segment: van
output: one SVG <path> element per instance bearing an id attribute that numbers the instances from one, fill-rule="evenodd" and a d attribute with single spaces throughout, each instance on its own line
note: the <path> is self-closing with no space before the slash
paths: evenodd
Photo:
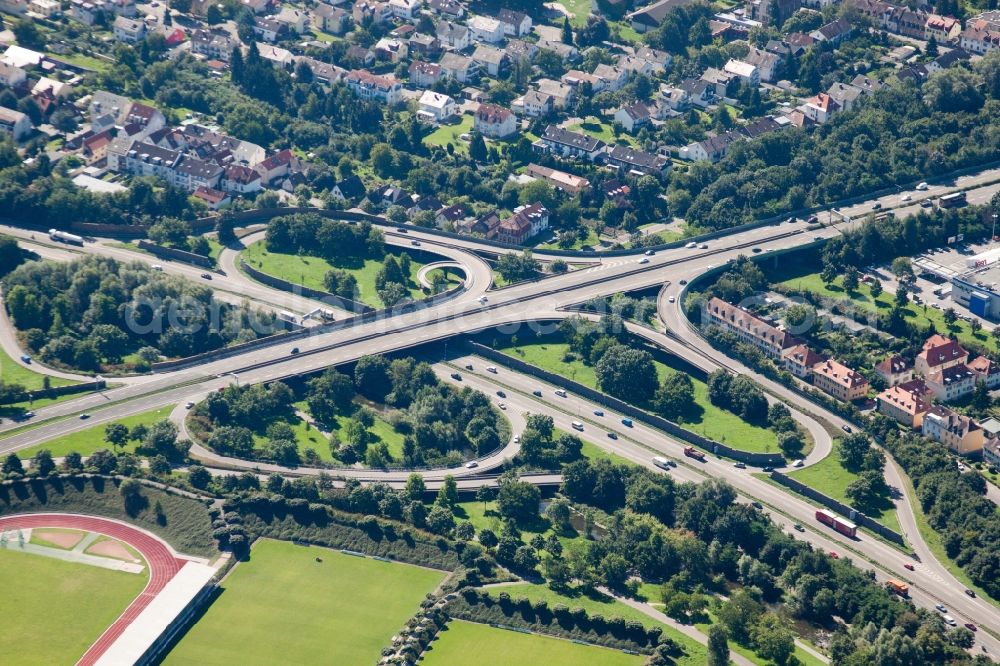
<path id="1" fill-rule="evenodd" d="M 557 396 L 565 398 L 567 395 L 566 391 L 563 389 L 556 389 L 554 392 Z"/>
<path id="2" fill-rule="evenodd" d="M 494 366 L 489 366 L 485 369 L 489 372 L 493 374 L 497 374 L 497 368 Z"/>
<path id="3" fill-rule="evenodd" d="M 577 421 L 573 421 L 571 425 L 572 425 L 572 428 L 579 431 L 583 431 L 584 429 L 582 422 Z"/>

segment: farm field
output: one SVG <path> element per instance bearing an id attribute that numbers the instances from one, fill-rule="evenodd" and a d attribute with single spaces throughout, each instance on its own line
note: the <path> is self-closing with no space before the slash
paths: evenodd
<path id="1" fill-rule="evenodd" d="M 262 539 L 254 544 L 248 561 L 238 564 L 222 583 L 220 595 L 166 657 L 165 664 L 308 664 L 370 664 L 378 661 L 381 648 L 389 644 L 391 638 L 419 608 L 420 601 L 444 579 L 445 572 L 347 555 L 333 550 L 295 545 L 290 542 Z"/>

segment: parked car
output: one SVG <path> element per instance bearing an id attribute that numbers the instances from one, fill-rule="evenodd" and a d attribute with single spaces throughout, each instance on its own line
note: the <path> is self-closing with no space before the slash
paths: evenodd
<path id="1" fill-rule="evenodd" d="M 506 404 L 502 402 L 498 405 L 500 409 L 505 411 L 507 408 Z"/>
<path id="2" fill-rule="evenodd" d="M 848 433 L 850 433 L 852 432 L 852 428 L 848 425 L 844 424 L 846 425 L 842 425 L 842 430 Z"/>
<path id="3" fill-rule="evenodd" d="M 882 205 L 881 202 L 877 202 L 872 206 L 872 210 L 873 210 L 877 211 L 882 209 Z"/>
<path id="4" fill-rule="evenodd" d="M 699 247 L 699 248 L 703 250 L 708 249 L 708 247 L 707 243 L 701 243 Z"/>
<path id="5" fill-rule="evenodd" d="M 957 622 L 956 621 L 953 617 L 949 615 L 945 615 L 944 619 L 945 623 L 952 627 L 957 626 Z"/>
<path id="6" fill-rule="evenodd" d="M 799 468 L 804 466 L 804 461 L 800 459 L 795 461 L 794 460 L 793 467 Z"/>
<path id="7" fill-rule="evenodd" d="M 754 508 L 759 509 L 763 509 L 763 505 L 760 502 L 756 501 L 752 501 L 751 504 Z"/>

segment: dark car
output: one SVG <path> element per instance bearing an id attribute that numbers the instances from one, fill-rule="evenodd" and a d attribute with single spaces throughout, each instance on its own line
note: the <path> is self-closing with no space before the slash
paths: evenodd
<path id="1" fill-rule="evenodd" d="M 457 381 L 462 381 L 462 375 L 456 372 L 455 373 L 451 373 L 451 378 Z"/>
<path id="2" fill-rule="evenodd" d="M 754 501 L 750 503 L 754 508 L 759 509 L 763 509 L 763 505 L 759 502 L 758 501 Z"/>
<path id="3" fill-rule="evenodd" d="M 847 426 L 846 424 L 841 426 L 843 431 L 850 433 L 852 432 L 852 428 L 848 425 Z"/>
<path id="4" fill-rule="evenodd" d="M 505 392 L 501 390 L 496 391 L 496 395 L 502 398 L 506 398 L 507 397 Z"/>
<path id="5" fill-rule="evenodd" d="M 967 596 L 972 597 L 976 597 L 976 593 L 973 590 L 969 589 L 965 589 L 964 592 Z"/>
<path id="6" fill-rule="evenodd" d="M 298 347 L 293 347 L 290 351 L 291 354 L 294 355 L 299 353 L 300 351 Z"/>
<path id="7" fill-rule="evenodd" d="M 613 432 L 607 432 L 607 437 L 613 440 L 617 440 L 618 438 L 617 434 Z"/>
<path id="8" fill-rule="evenodd" d="M 872 206 L 872 210 L 881 210 L 882 206 L 881 202 L 877 202 Z"/>
<path id="9" fill-rule="evenodd" d="M 679 284 L 683 286 L 688 284 L 688 281 L 685 279 L 681 279 L 679 282 Z"/>
<path id="10" fill-rule="evenodd" d="M 212 275 L 208 273 L 202 273 L 201 276 L 201 278 L 208 280 L 212 280 Z"/>
<path id="11" fill-rule="evenodd" d="M 773 467 L 767 466 L 763 468 L 763 472 L 768 473 L 774 472 L 773 471 Z"/>
<path id="12" fill-rule="evenodd" d="M 396 231 L 400 233 L 408 233 L 407 229 L 402 227 L 397 227 Z"/>
<path id="13" fill-rule="evenodd" d="M 532 394 L 537 397 L 541 397 L 542 395 L 542 391 L 538 389 L 537 389 L 533 391 Z"/>
<path id="14" fill-rule="evenodd" d="M 465 369 L 469 371 L 473 371 L 473 365 L 471 364 L 466 364 L 465 367 Z"/>
<path id="15" fill-rule="evenodd" d="M 804 528 L 801 524 L 797 523 L 793 525 L 793 527 L 796 531 L 803 532 L 805 531 Z"/>

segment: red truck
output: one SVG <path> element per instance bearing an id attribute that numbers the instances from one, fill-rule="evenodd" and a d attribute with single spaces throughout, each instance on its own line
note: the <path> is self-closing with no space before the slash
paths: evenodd
<path id="1" fill-rule="evenodd" d="M 705 459 L 705 454 L 699 450 L 691 446 L 686 446 L 684 449 L 684 455 L 695 459 L 703 462 Z"/>
<path id="2" fill-rule="evenodd" d="M 816 511 L 815 516 L 818 521 L 830 527 L 843 534 L 852 538 L 856 537 L 857 526 L 853 523 L 842 518 L 827 510 L 820 509 Z"/>

